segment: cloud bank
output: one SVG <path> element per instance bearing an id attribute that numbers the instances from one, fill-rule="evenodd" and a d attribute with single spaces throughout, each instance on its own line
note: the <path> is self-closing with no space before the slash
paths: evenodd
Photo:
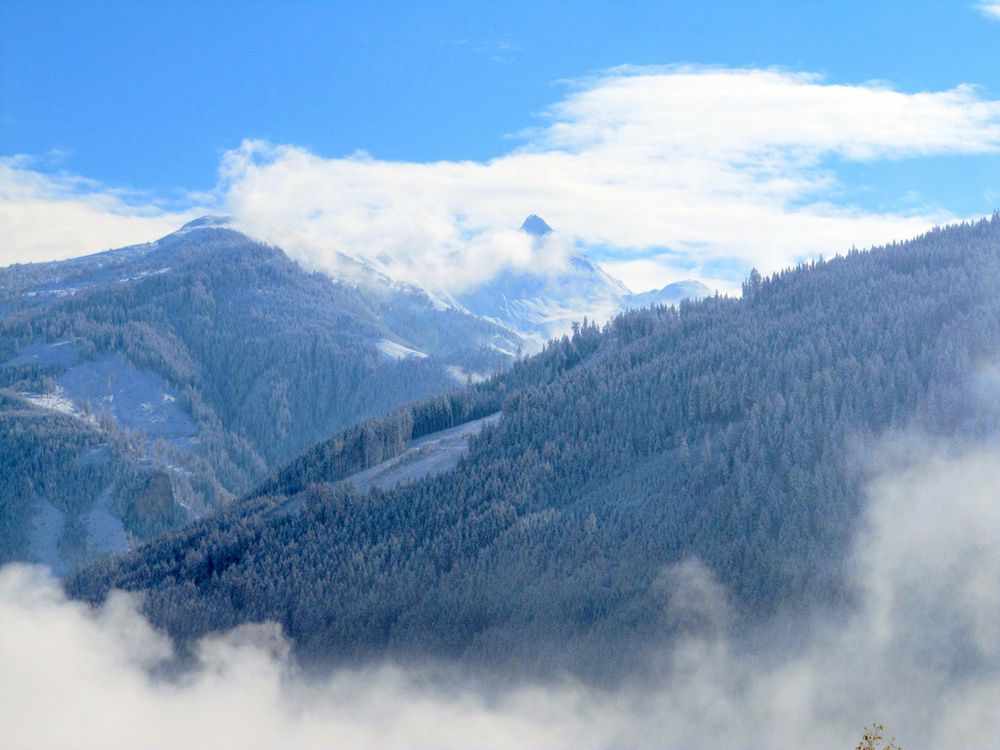
<path id="1" fill-rule="evenodd" d="M 524 133 L 525 145 L 491 162 L 395 163 L 370 158 L 324 159 L 297 147 L 248 142 L 227 155 L 223 171 L 231 211 L 251 230 L 272 237 L 322 268 L 334 250 L 401 265 L 419 274 L 429 258 L 436 282 L 446 284 L 472 238 L 486 237 L 533 211 L 586 245 L 603 247 L 609 270 L 637 289 L 691 274 L 713 279 L 712 263 L 728 264 L 738 269 L 729 286 L 753 264 L 769 272 L 808 256 L 910 236 L 951 217 L 931 210 L 918 215 L 872 213 L 833 204 L 838 186 L 832 160 L 863 161 L 996 152 L 1000 147 L 1000 102 L 981 100 L 971 86 L 933 93 L 905 94 L 880 85 L 831 85 L 816 76 L 764 70 L 665 68 L 619 68 L 583 82 L 545 114 L 546 125 Z"/>
<path id="2" fill-rule="evenodd" d="M 500 266 L 535 267 L 552 259 L 512 231 L 528 213 L 538 213 L 569 239 L 588 247 L 636 292 L 692 275 L 728 290 L 736 287 L 752 264 L 767 273 L 812 256 L 905 238 L 957 217 L 933 208 L 891 212 L 869 210 L 844 202 L 838 164 L 1000 152 L 1000 101 L 985 99 L 972 85 L 934 92 L 905 93 L 879 83 L 833 84 L 816 75 L 762 69 L 620 67 L 571 83 L 567 95 L 542 114 L 541 124 L 518 135 L 520 145 L 490 161 L 387 162 L 362 153 L 344 158 L 325 158 L 300 147 L 249 140 L 223 155 L 212 210 L 227 211 L 249 232 L 280 245 L 311 267 L 337 272 L 344 254 L 361 259 L 395 277 L 459 292 L 490 277 Z M 24 224 L 12 235 L 17 255 L 43 254 L 53 240 Z M 99 206 L 111 228 L 137 218 Z M 76 197 L 57 195 L 53 202 L 63 208 Z"/>
<path id="3" fill-rule="evenodd" d="M 64 174 L 46 174 L 37 170 L 37 160 L 25 157 L 0 158 L 0 250 L 0 266 L 16 263 L 63 259 L 148 241 L 169 233 L 201 212 L 196 205 L 182 210 L 166 210 L 159 204 L 149 202 L 148 196 L 138 196 L 76 176 Z"/>
<path id="4" fill-rule="evenodd" d="M 806 646 L 763 662 L 741 653 L 725 636 L 726 596 L 694 560 L 664 572 L 663 583 L 675 592 L 667 606 L 691 624 L 690 635 L 671 654 L 659 675 L 612 689 L 567 683 L 483 688 L 455 675 L 445 682 L 391 668 L 338 672 L 326 678 L 307 680 L 295 668 L 277 628 L 267 625 L 246 627 L 202 641 L 199 667 L 179 679 L 156 678 L 150 669 L 170 653 L 170 644 L 144 621 L 133 598 L 116 594 L 99 610 L 65 600 L 56 582 L 33 567 L 12 566 L 0 572 L 0 746 L 29 750 L 57 748 L 340 748 L 697 748 L 755 749 L 767 747 L 851 748 L 871 719 L 884 722 L 908 750 L 945 747 L 989 748 L 1000 734 L 1000 641 L 1000 501 L 1000 455 L 995 447 L 959 453 L 910 439 L 880 452 L 881 471 L 872 484 L 868 511 L 849 565 L 861 604 L 849 619 L 817 621 Z"/>

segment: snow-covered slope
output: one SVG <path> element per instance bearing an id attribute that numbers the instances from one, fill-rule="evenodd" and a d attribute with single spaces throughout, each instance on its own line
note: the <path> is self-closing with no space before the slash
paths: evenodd
<path id="1" fill-rule="evenodd" d="M 683 282 L 636 296 L 534 214 L 521 225 L 538 266 L 506 268 L 477 288 L 456 297 L 450 290 L 428 290 L 388 276 L 363 260 L 344 257 L 339 277 L 311 272 L 289 259 L 282 251 L 237 232 L 225 216 L 204 216 L 157 240 L 71 260 L 0 268 L 0 406 L 0 416 L 15 437 L 33 429 L 31 444 L 17 437 L 27 452 L 51 452 L 46 471 L 58 477 L 71 465 L 90 478 L 76 483 L 85 488 L 71 498 L 57 482 L 32 494 L 17 520 L 0 505 L 0 527 L 7 522 L 17 533 L 0 541 L 0 557 L 43 560 L 63 571 L 89 557 L 206 511 L 244 491 L 278 463 L 355 421 L 470 381 L 478 381 L 585 319 L 602 322 L 623 309 L 705 295 L 708 290 L 698 282 Z M 0 500 L 25 494 L 12 478 L 18 471 L 33 482 L 29 459 L 19 457 L 0 478 Z M 85 462 L 91 448 L 104 445 L 106 465 Z"/>
<path id="2" fill-rule="evenodd" d="M 353 485 L 355 491 L 361 495 L 375 487 L 386 491 L 401 484 L 437 475 L 454 468 L 462 457 L 468 453 L 470 440 L 486 428 L 497 424 L 502 416 L 498 413 L 410 440 L 400 454 L 368 468 L 354 473 L 337 482 L 338 486 Z M 286 515 L 300 511 L 305 503 L 305 496 L 300 494 L 270 511 L 268 515 Z"/>
<path id="3" fill-rule="evenodd" d="M 655 305 L 670 305 L 677 304 L 685 299 L 698 299 L 713 295 L 712 290 L 704 284 L 696 280 L 684 280 L 669 284 L 658 290 L 653 290 L 641 293 L 629 295 L 622 300 L 622 309 L 633 309 Z"/>
<path id="4" fill-rule="evenodd" d="M 521 333 L 537 347 L 547 339 L 567 332 L 572 324 L 584 318 L 606 320 L 620 310 L 620 303 L 629 293 L 625 286 L 607 274 L 585 256 L 577 255 L 570 258 L 565 269 L 557 274 L 532 273 L 518 270 L 504 270 L 487 283 L 468 293 L 459 296 L 460 303 L 470 312 L 502 323 Z"/>
<path id="5" fill-rule="evenodd" d="M 513 360 L 523 340 L 514 332 L 358 264 L 345 264 L 351 278 L 334 278 L 307 270 L 276 249 L 232 229 L 226 217 L 203 217 L 158 240 L 71 260 L 0 268 L 0 437 L 10 435 L 0 457 L 0 560 L 41 560 L 62 572 L 127 538 L 104 522 L 109 511 L 132 536 L 142 537 L 217 506 L 253 485 L 274 467 L 314 443 L 366 417 L 380 415 L 399 404 L 441 393 L 462 382 L 495 372 Z M 66 467 L 75 467 L 83 477 L 70 494 L 60 482 L 40 483 L 43 462 L 46 476 L 67 476 Z M 92 467 L 80 457 L 97 445 L 112 445 L 105 466 Z"/>
<path id="6" fill-rule="evenodd" d="M 676 282 L 658 290 L 635 294 L 583 253 L 570 253 L 558 270 L 504 270 L 490 280 L 471 291 L 458 296 L 458 302 L 468 311 L 501 323 L 521 333 L 529 343 L 529 348 L 536 348 L 547 339 L 568 332 L 572 324 L 585 319 L 601 322 L 624 310 L 658 304 L 676 304 L 684 299 L 708 296 L 712 292 L 703 284 L 694 280 Z M 524 220 L 520 230 L 532 236 L 536 252 L 546 252 L 546 245 L 556 233 L 541 217 L 532 214 Z"/>

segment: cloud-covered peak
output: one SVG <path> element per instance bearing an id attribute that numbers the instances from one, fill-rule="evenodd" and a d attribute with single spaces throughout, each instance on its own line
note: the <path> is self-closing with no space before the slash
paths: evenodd
<path id="1" fill-rule="evenodd" d="M 523 221 L 520 230 L 534 236 L 543 236 L 553 231 L 552 229 L 542 218 L 535 214 L 531 214 Z"/>
<path id="2" fill-rule="evenodd" d="M 233 230 L 233 223 L 231 217 L 223 215 L 204 215 L 184 224 L 174 231 L 170 233 L 167 237 L 181 237 L 194 232 L 223 229 Z"/>
<path id="3" fill-rule="evenodd" d="M 230 226 L 232 221 L 231 217 L 224 215 L 204 215 L 185 224 L 179 229 L 184 230 L 189 230 L 205 228 L 226 228 Z"/>

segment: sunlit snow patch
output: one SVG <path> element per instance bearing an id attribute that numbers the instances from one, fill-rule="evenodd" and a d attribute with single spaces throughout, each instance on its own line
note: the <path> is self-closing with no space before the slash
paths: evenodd
<path id="1" fill-rule="evenodd" d="M 41 394 L 25 393 L 20 394 L 24 399 L 33 405 L 52 410 L 96 424 L 96 418 L 92 415 L 82 413 L 71 400 L 65 396 L 65 391 L 61 386 L 57 386 L 53 392 Z"/>
<path id="2" fill-rule="evenodd" d="M 421 359 L 428 357 L 426 353 L 407 347 L 395 342 L 385 339 L 381 339 L 375 343 L 377 348 L 383 355 L 394 360 L 400 360 L 413 357 Z"/>

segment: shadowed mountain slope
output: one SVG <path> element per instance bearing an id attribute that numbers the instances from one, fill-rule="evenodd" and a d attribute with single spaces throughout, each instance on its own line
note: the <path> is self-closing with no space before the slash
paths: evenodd
<path id="1" fill-rule="evenodd" d="M 183 639 L 246 622 L 277 619 L 292 637 L 300 654 L 319 662 L 456 657 L 471 664 L 543 672 L 557 667 L 602 674 L 628 668 L 665 637 L 689 625 L 671 604 L 685 570 L 704 569 L 732 602 L 737 630 L 804 607 L 837 608 L 852 598 L 843 580 L 844 557 L 862 508 L 865 448 L 888 431 L 907 426 L 950 437 L 994 436 L 1000 423 L 1000 401 L 980 374 L 1000 353 L 1000 215 L 989 220 L 938 230 L 907 243 L 860 252 L 746 282 L 743 299 L 717 298 L 622 314 L 602 331 L 589 325 L 490 381 L 400 410 L 315 447 L 277 474 L 238 513 L 226 512 L 84 571 L 69 583 L 74 595 L 99 600 L 112 587 L 146 591 L 146 609 L 154 622 Z M 358 493 L 338 481 L 402 452 L 408 440 L 498 411 L 500 419 L 476 436 L 454 469 L 390 488 Z M 269 513 L 298 497 L 297 513 Z"/>
<path id="2" fill-rule="evenodd" d="M 227 228 L 223 218 L 204 217 L 155 242 L 71 260 L 0 268 L 0 387 L 11 405 L 7 421 L 28 420 L 26 408 L 77 421 L 77 431 L 91 435 L 76 452 L 45 450 L 45 416 L 32 415 L 33 452 L 44 467 L 0 476 L 0 492 L 23 495 L 20 473 L 35 484 L 20 503 L 32 510 L 0 515 L 0 524 L 10 528 L 0 559 L 45 559 L 32 551 L 32 532 L 53 508 L 84 528 L 105 501 L 130 535 L 141 537 L 214 507 L 245 490 L 307 446 L 359 420 L 508 365 L 520 339 L 506 328 L 454 309 L 442 309 L 418 290 L 372 277 L 369 283 L 339 281 L 305 270 L 279 250 Z M 69 500 L 35 480 L 47 472 L 87 472 L 90 444 L 106 446 L 108 467 L 86 482 L 88 497 Z M 151 481 L 158 488 L 154 505 L 162 510 L 160 522 L 145 525 L 129 522 L 131 509 Z M 104 548 L 79 536 L 72 558 L 91 556 Z"/>

